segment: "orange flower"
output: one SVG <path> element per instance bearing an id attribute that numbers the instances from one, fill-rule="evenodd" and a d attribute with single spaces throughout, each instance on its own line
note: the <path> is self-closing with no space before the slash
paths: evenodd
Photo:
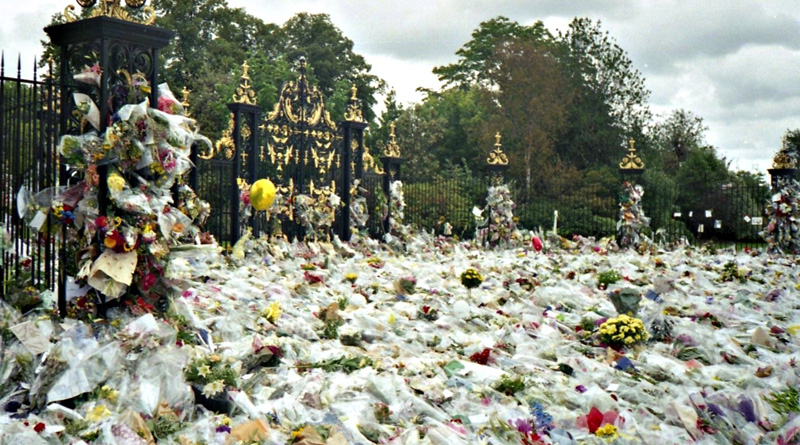
<path id="1" fill-rule="evenodd" d="M 104 239 L 104 243 L 105 247 L 110 248 L 114 248 L 116 245 L 116 241 L 113 237 L 107 236 Z"/>

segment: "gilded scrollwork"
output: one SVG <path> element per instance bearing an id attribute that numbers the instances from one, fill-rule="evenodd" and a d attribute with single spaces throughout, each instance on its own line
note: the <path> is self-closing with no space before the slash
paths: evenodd
<path id="1" fill-rule="evenodd" d="M 503 152 L 502 148 L 501 139 L 501 135 L 498 131 L 495 136 L 495 143 L 492 151 L 489 155 L 486 162 L 490 165 L 498 165 L 507 166 L 509 162 L 507 155 Z"/>
<path id="2" fill-rule="evenodd" d="M 394 122 L 389 124 L 390 128 L 389 142 L 387 144 L 384 151 L 385 156 L 390 157 L 401 158 L 401 150 L 398 144 L 396 139 L 395 128 L 396 127 Z"/>
<path id="3" fill-rule="evenodd" d="M 619 164 L 619 168 L 625 170 L 643 170 L 645 167 L 643 160 L 640 158 L 636 152 L 634 139 L 631 138 L 629 141 L 629 146 L 628 153 L 624 156 Z"/>
<path id="4" fill-rule="evenodd" d="M 147 0 L 125 0 L 124 7 L 121 0 L 100 0 L 99 5 L 96 0 L 75 0 L 82 9 L 91 8 L 88 17 L 91 18 L 103 16 L 150 25 L 154 24 L 156 16 L 154 7 L 149 6 L 144 6 Z M 74 13 L 75 9 L 73 5 L 68 5 L 64 11 L 64 18 L 67 23 L 73 22 L 81 19 L 80 16 Z M 141 9 L 142 13 L 140 19 L 138 15 L 130 13 L 126 7 L 134 10 Z"/>
<path id="5" fill-rule="evenodd" d="M 259 128 L 267 132 L 264 140 L 265 154 L 279 171 L 283 171 L 285 166 L 296 164 L 312 168 L 322 177 L 332 169 L 340 165 L 340 160 L 334 143 L 339 138 L 338 129 L 325 107 L 324 97 L 317 87 L 310 84 L 306 75 L 305 59 L 300 59 L 300 73 L 296 79 L 285 83 L 280 92 L 278 101 Z"/>

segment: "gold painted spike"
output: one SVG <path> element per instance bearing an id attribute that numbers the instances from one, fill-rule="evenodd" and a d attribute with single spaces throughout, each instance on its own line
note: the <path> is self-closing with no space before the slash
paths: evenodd
<path id="1" fill-rule="evenodd" d="M 385 156 L 390 157 L 401 158 L 401 150 L 398 144 L 397 145 L 395 130 L 396 127 L 393 121 L 390 125 L 390 138 L 384 151 Z"/>
<path id="2" fill-rule="evenodd" d="M 629 146 L 628 153 L 624 156 L 619 164 L 619 169 L 630 170 L 641 170 L 645 168 L 644 162 L 638 155 L 636 152 L 634 139 L 631 138 L 629 141 Z"/>
<path id="3" fill-rule="evenodd" d="M 791 156 L 783 149 L 775 155 L 773 159 L 773 163 L 772 168 L 777 169 L 793 169 L 797 167 L 797 161 Z"/>
<path id="4" fill-rule="evenodd" d="M 249 104 L 253 105 L 257 104 L 256 92 L 251 87 L 250 83 L 249 70 L 250 68 L 247 61 L 245 60 L 242 66 L 243 72 L 240 79 L 240 83 L 233 96 L 233 101 L 237 103 Z"/>
<path id="5" fill-rule="evenodd" d="M 97 0 L 75 0 L 82 9 L 92 8 L 89 13 L 89 18 L 104 16 L 123 20 L 151 25 L 155 22 L 155 9 L 150 6 L 145 7 L 146 0 L 125 0 L 125 5 L 122 4 L 122 0 L 100 0 L 99 5 Z M 74 13 L 75 7 L 69 4 L 64 11 L 64 16 L 67 23 L 78 21 L 82 18 Z M 143 18 L 140 19 L 131 14 L 128 8 L 135 10 L 140 8 L 143 12 Z"/>
<path id="6" fill-rule="evenodd" d="M 353 101 L 357 101 L 357 88 L 354 82 L 351 87 L 351 95 L 350 100 Z"/>
<path id="7" fill-rule="evenodd" d="M 351 91 L 351 96 L 347 105 L 344 117 L 346 121 L 357 122 L 364 122 L 363 114 L 357 97 L 357 88 L 355 84 L 352 84 Z"/>
<path id="8" fill-rule="evenodd" d="M 487 158 L 486 162 L 490 165 L 508 165 L 509 161 L 507 155 L 503 152 L 502 148 L 501 139 L 501 135 L 498 131 L 495 136 L 495 143 L 492 151 Z"/>
<path id="9" fill-rule="evenodd" d="M 190 114 L 189 110 L 190 106 L 189 97 L 191 92 L 184 86 L 181 93 L 182 93 L 182 100 L 181 105 L 183 106 L 184 110 L 184 115 L 189 118 Z"/>

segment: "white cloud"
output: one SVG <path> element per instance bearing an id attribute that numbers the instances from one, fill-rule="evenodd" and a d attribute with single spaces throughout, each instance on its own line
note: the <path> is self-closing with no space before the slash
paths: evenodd
<path id="1" fill-rule="evenodd" d="M 767 167 L 785 129 L 800 127 L 800 47 L 799 13 L 794 0 L 707 0 L 700 2 L 673 0 L 620 0 L 609 2 L 590 0 L 458 0 L 410 0 L 403 2 L 382 2 L 359 0 L 227 0 L 230 6 L 244 8 L 247 12 L 268 22 L 282 24 L 298 12 L 327 13 L 373 67 L 373 71 L 396 89 L 400 103 L 421 99 L 416 87 L 436 88 L 439 84 L 431 70 L 435 66 L 456 61 L 455 51 L 468 41 L 480 22 L 502 15 L 528 26 L 540 19 L 552 30 L 565 29 L 574 16 L 586 16 L 602 22 L 602 26 L 628 53 L 636 68 L 642 72 L 652 93 L 650 102 L 653 111 L 665 114 L 682 107 L 704 118 L 709 130 L 707 139 L 740 168 L 749 170 L 752 165 Z M 4 9 L 0 22 L 0 49 L 5 49 L 7 74 L 12 64 L 15 72 L 17 52 L 23 54 L 23 76 L 29 77 L 34 56 L 41 52 L 39 41 L 45 38 L 42 28 L 47 25 L 52 14 L 62 10 L 71 0 L 28 0 Z"/>

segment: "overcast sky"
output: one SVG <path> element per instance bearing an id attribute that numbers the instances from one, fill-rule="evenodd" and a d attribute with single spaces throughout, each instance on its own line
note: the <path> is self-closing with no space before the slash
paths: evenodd
<path id="1" fill-rule="evenodd" d="M 229 6 L 240 7 L 268 22 L 282 24 L 297 12 L 328 13 L 333 21 L 355 44 L 355 51 L 365 56 L 373 72 L 387 81 L 403 103 L 419 100 L 416 87 L 439 88 L 439 83 L 431 71 L 432 67 L 456 61 L 455 51 L 470 39 L 471 32 L 483 21 L 502 15 L 525 25 L 541 20 L 553 31 L 564 30 L 574 16 L 585 16 L 600 21 L 626 52 L 646 80 L 646 85 L 652 92 L 650 104 L 654 114 L 664 116 L 674 109 L 683 108 L 701 116 L 709 128 L 707 140 L 725 155 L 736 169 L 764 171 L 768 167 L 786 129 L 800 127 L 800 12 L 797 1 L 718 0 L 686 1 L 654 0 L 492 0 L 408 0 L 397 2 L 357 0 L 228 0 Z M 15 66 L 18 52 L 23 55 L 23 76 L 40 50 L 39 41 L 45 38 L 42 28 L 49 22 L 49 17 L 74 1 L 69 0 L 2 0 L 4 6 L 0 22 L 0 49 L 5 50 L 7 70 L 11 58 Z"/>

